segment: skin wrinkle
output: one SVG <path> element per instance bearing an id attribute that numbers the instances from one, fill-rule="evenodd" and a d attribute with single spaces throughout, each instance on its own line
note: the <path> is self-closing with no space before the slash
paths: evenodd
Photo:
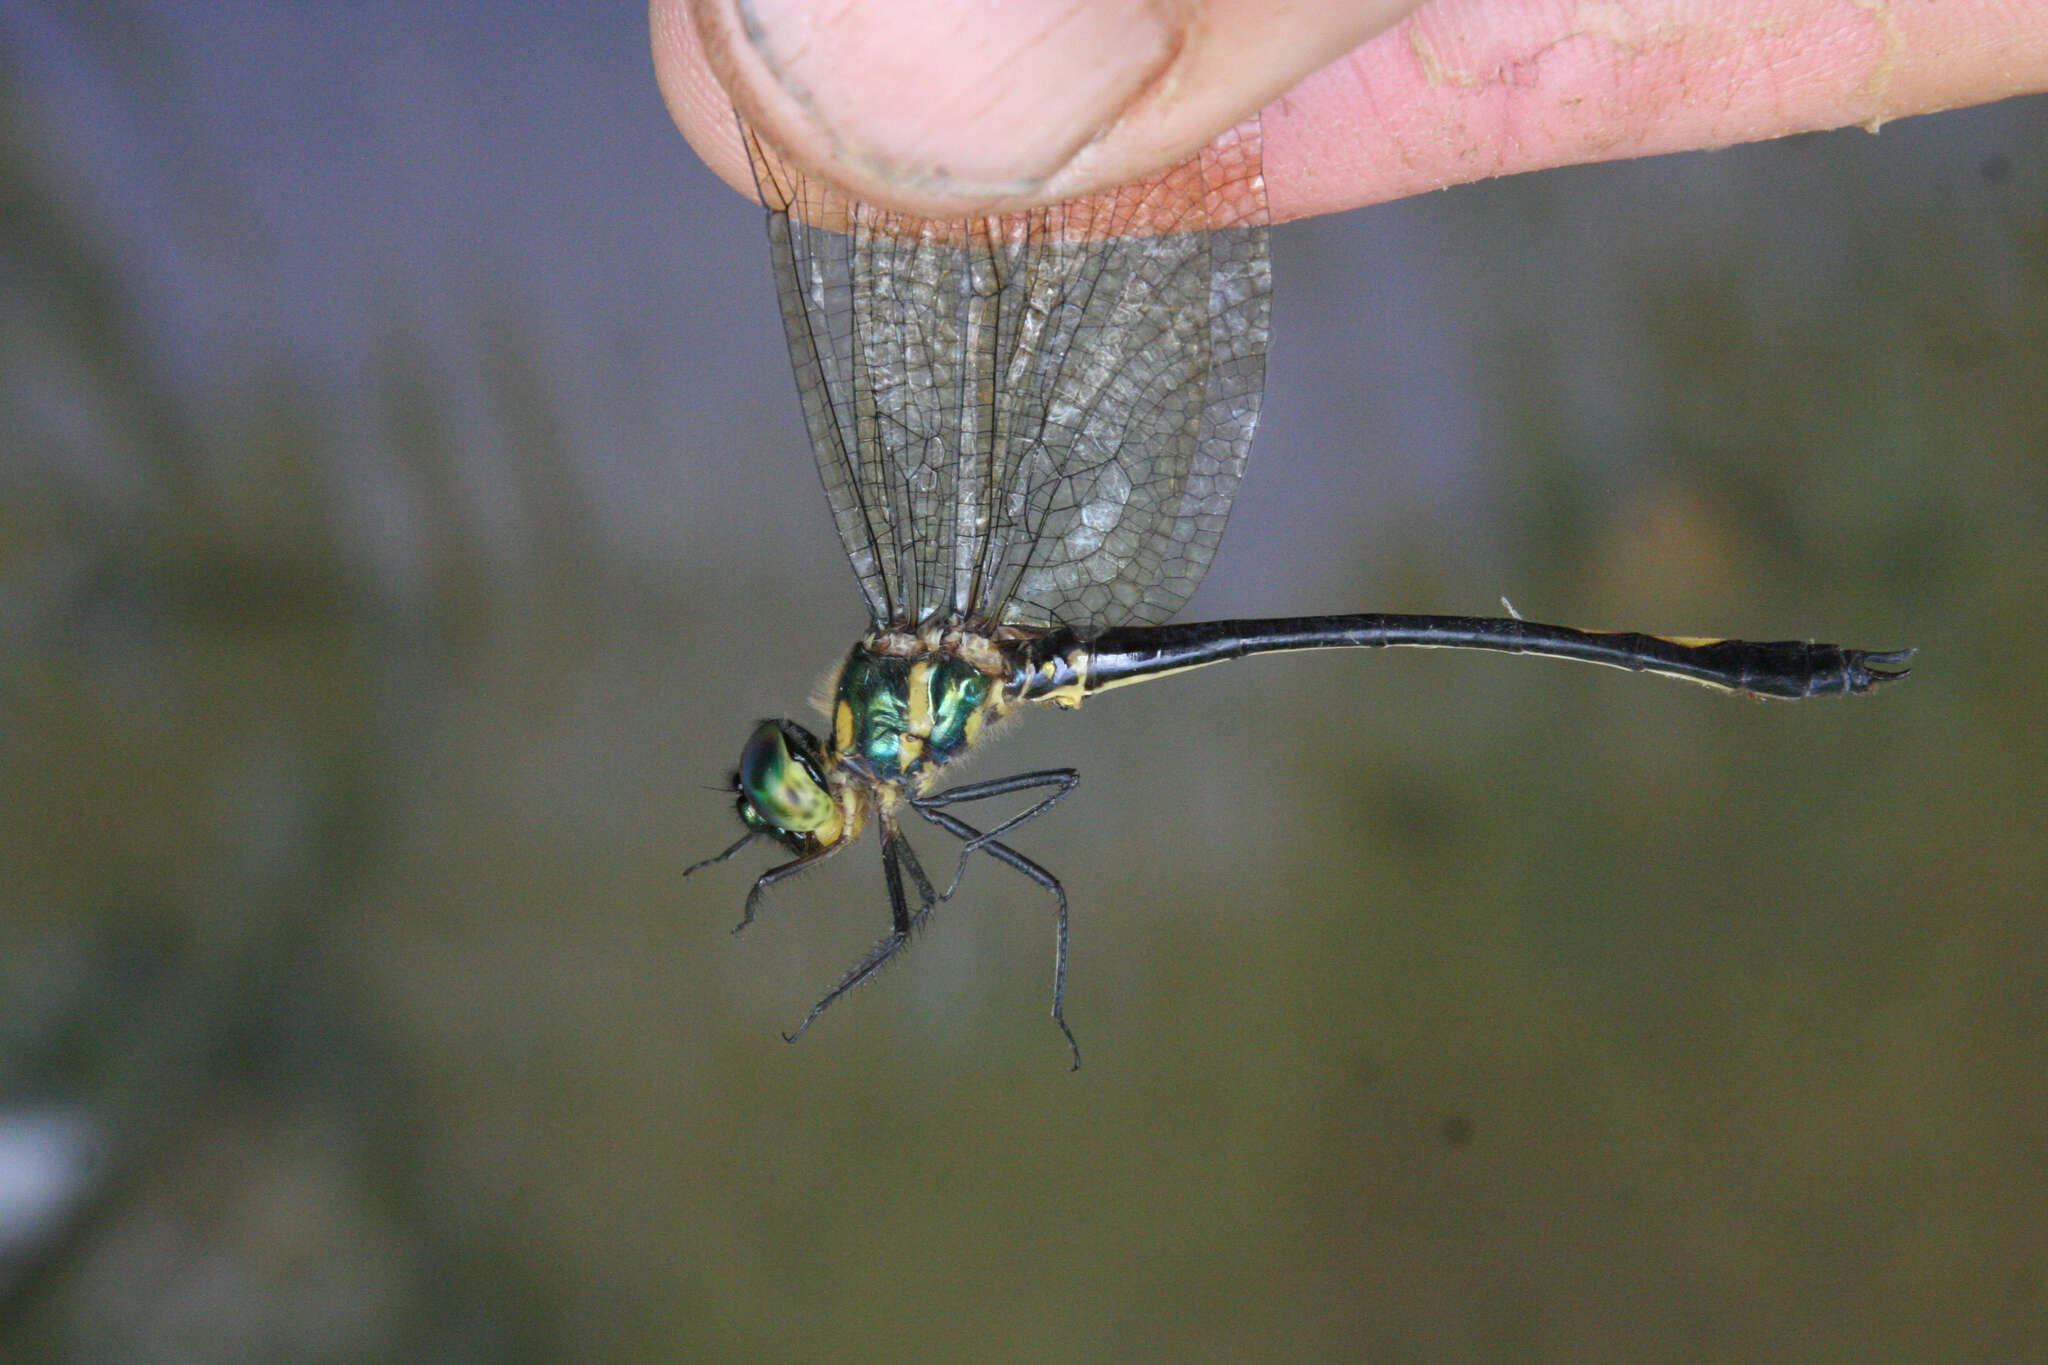
<path id="1" fill-rule="evenodd" d="M 741 33 L 771 79 L 797 104 L 815 117 L 816 109 L 814 97 L 808 86 L 796 80 L 787 69 L 787 61 L 801 59 L 808 50 L 809 44 L 803 33 L 797 34 L 793 49 L 785 54 L 776 54 L 767 41 L 767 35 L 748 0 L 735 0 L 734 9 L 740 21 Z M 828 126 L 823 129 L 836 146 L 837 140 Z"/>
<path id="2" fill-rule="evenodd" d="M 1102 141 L 1136 109 L 1168 106 L 1181 95 L 1188 54 L 1198 51 L 1212 38 L 1201 0 L 1154 0 L 1153 8 L 1169 21 L 1163 26 L 1175 36 L 1164 59 L 1134 92 L 1134 97 L 1114 116 L 1099 126 L 1086 145 L 1091 147 Z"/>
<path id="3" fill-rule="evenodd" d="M 1040 30 L 1024 37 L 1019 43 L 1020 51 L 1048 44 L 1061 28 L 1074 24 L 1080 17 L 1075 6 L 1070 4 L 1055 16 L 1050 17 Z M 965 121 L 972 122 L 989 113 L 1008 95 L 1008 86 L 996 79 L 982 86 L 983 95 L 979 102 L 968 106 Z M 1145 87 L 1141 82 L 1132 96 L 1101 124 L 1078 140 L 1074 150 L 1062 158 L 1062 165 L 1070 162 L 1079 151 L 1100 138 L 1106 129 L 1115 126 Z M 943 167 L 934 165 L 935 176 L 940 183 L 951 183 Z M 1031 189 L 1044 182 L 1041 177 L 1024 182 L 1023 188 Z"/>
<path id="4" fill-rule="evenodd" d="M 1478 85 L 1478 79 L 1462 73 L 1454 74 L 1448 73 L 1437 57 L 1433 46 L 1419 23 L 1409 23 L 1404 26 L 1409 47 L 1417 62 L 1425 84 L 1435 86 L 1448 83 L 1467 86 Z"/>
<path id="5" fill-rule="evenodd" d="M 1355 52 L 1342 60 L 1342 68 L 1349 82 L 1360 92 L 1362 104 L 1374 120 L 1385 119 L 1390 132 L 1391 145 L 1397 160 L 1411 170 L 1418 170 L 1428 161 L 1419 159 L 1415 145 L 1417 138 L 1411 136 L 1407 127 L 1385 113 L 1379 84 L 1371 78 L 1369 63 Z M 1442 130 L 1438 139 L 1448 145 L 1455 143 L 1469 148 L 1470 140 L 1450 130 Z M 1436 188 L 1445 188 L 1451 182 L 1436 176 Z"/>
<path id="6" fill-rule="evenodd" d="M 1104 142 L 1135 111 L 1158 105 L 1170 104 L 1179 92 L 1185 56 L 1198 45 L 1206 27 L 1202 24 L 1200 7 L 1170 0 L 1157 0 L 1152 7 L 1171 21 L 1163 26 L 1173 37 L 1143 81 L 1132 87 L 1130 98 L 1091 132 L 1063 162 L 1053 175 L 1085 170 L 1090 151 Z"/>
<path id="7" fill-rule="evenodd" d="M 1738 48 L 1727 57 L 1728 74 L 1722 87 L 1731 94 L 1753 87 L 1768 92 L 1768 99 L 1759 98 L 1756 105 L 1769 108 L 1778 122 L 1789 121 L 1787 111 L 1793 103 L 1790 84 L 1785 78 L 1784 63 L 1763 57 L 1768 48 L 1756 48 L 1757 58 L 1746 62 L 1742 58 L 1742 49 Z M 1713 125 L 1716 135 L 1730 142 L 1742 140 L 1742 130 L 1718 121 Z M 1723 100 L 1723 109 L 1729 107 L 1729 101 Z M 1738 98 L 1732 102 L 1739 106 L 1741 102 Z"/>
<path id="8" fill-rule="evenodd" d="M 1497 62 L 1485 73 L 1446 68 L 1417 20 L 1408 21 L 1410 45 L 1421 65 L 1426 84 L 1449 85 L 1475 90 L 1498 87 L 1521 90 L 1536 89 L 1541 83 L 1539 70 L 1550 54 L 1585 40 L 1601 42 L 1631 60 L 1639 59 L 1645 51 L 1661 47 L 1677 47 L 1683 44 L 1684 30 L 1674 26 L 1661 26 L 1663 31 L 1646 41 L 1607 23 L 1581 25 L 1550 39 L 1526 54 Z M 1612 6 L 1590 7 L 1597 14 L 1612 15 Z M 1583 102 L 1583 97 L 1572 97 L 1572 102 Z"/>
<path id="9" fill-rule="evenodd" d="M 1865 83 L 1865 92 L 1878 109 L 1864 126 L 1870 132 L 1877 132 L 1884 118 L 1884 102 L 1890 88 L 1892 76 L 1902 63 L 1905 52 L 1905 36 L 1901 25 L 1888 0 L 1850 0 L 1851 4 L 1871 15 L 1877 22 L 1883 37 L 1883 50 Z"/>
<path id="10" fill-rule="evenodd" d="M 1799 53 L 1755 47 L 1761 59 L 1747 69 L 1754 79 L 1768 84 L 1774 96 L 1769 107 L 1778 113 L 1775 124 L 1753 117 L 1714 124 L 1716 133 L 1728 142 L 1744 141 L 1792 119 L 1785 111 L 1800 105 L 1796 92 L 1803 86 L 1842 90 L 1843 126 L 1854 124 L 1874 132 L 1888 115 L 1882 101 L 1903 48 L 1903 35 L 1883 0 L 1848 0 L 1842 15 L 1843 48 L 1852 30 L 1868 29 L 1877 40 L 1879 49 L 1870 57 L 1870 68 L 1855 86 L 1845 79 L 1837 88 L 1831 70 L 1816 71 Z M 1750 28 L 1749 32 L 1775 33 L 1777 25 Z M 1727 84 L 1731 93 L 1745 87 L 1737 78 Z M 1846 60 L 1836 69 L 1845 75 L 1852 63 Z M 1860 100 L 1851 95 L 1852 88 L 1863 92 Z M 1732 107 L 1741 108 L 1741 100 L 1730 100 Z"/>
<path id="11" fill-rule="evenodd" d="M 1113 135 L 1124 122 L 1136 113 L 1170 105 L 1180 94 L 1187 55 L 1198 47 L 1199 37 L 1205 31 L 1199 7 L 1165 0 L 1153 7 L 1176 18 L 1167 28 L 1173 38 L 1144 80 L 1132 88 L 1131 97 L 1116 112 L 1101 123 L 1041 184 L 1060 176 L 1088 176 L 1091 154 Z"/>
<path id="12" fill-rule="evenodd" d="M 1517 162 L 1514 154 L 1537 141 L 1536 130 L 1553 113 L 1589 131 L 1577 144 L 1595 155 L 1640 143 L 1667 107 L 1752 112 L 1709 120 L 1712 141 L 1728 143 L 1749 139 L 1775 125 L 1737 95 L 1757 83 L 1769 87 L 1771 97 L 1759 103 L 1788 124 L 1789 92 L 1803 83 L 1827 84 L 1827 72 L 1813 72 L 1800 54 L 1728 42 L 1706 60 L 1689 64 L 1682 58 L 1695 33 L 1671 21 L 1642 25 L 1635 12 L 1608 2 L 1576 6 L 1571 29 L 1524 52 L 1502 54 L 1480 65 L 1454 65 L 1431 30 L 1444 29 L 1453 48 L 1476 48 L 1480 42 L 1460 30 L 1455 17 L 1425 8 L 1403 22 L 1405 44 L 1424 86 L 1470 92 L 1478 101 L 1473 111 L 1493 115 L 1493 135 L 1481 139 L 1472 117 L 1439 128 L 1442 144 L 1467 166 L 1487 165 L 1487 174 L 1498 174 Z M 1859 84 L 1868 117 L 1848 119 L 1875 132 L 1886 116 L 1885 95 L 1904 58 L 1906 36 L 1888 0 L 1846 0 L 1845 24 L 1869 24 L 1880 46 Z M 1545 68 L 1556 58 L 1565 72 L 1612 70 L 1611 93 L 1621 106 L 1592 92 L 1578 91 L 1547 103 L 1526 96 L 1543 89 Z M 1670 83 L 1628 81 L 1619 74 L 1663 57 L 1677 74 Z M 1581 41 L 1602 44 L 1613 56 L 1609 61 L 1577 59 L 1574 49 Z M 1748 26 L 1746 33 L 1775 36 L 1787 26 L 1781 20 Z M 1403 137 L 1395 142 L 1403 164 L 1416 165 L 1416 155 Z M 1512 91 L 1524 98 L 1486 101 L 1484 97 Z M 1788 66 L 1797 73 L 1791 82 L 1780 78 Z"/>
<path id="13" fill-rule="evenodd" d="M 1580 43 L 1597 44 L 1613 50 L 1628 64 L 1639 62 L 1646 50 L 1683 44 L 1683 29 L 1659 24 L 1646 39 L 1640 27 L 1630 22 L 1632 14 L 1609 4 L 1592 4 L 1575 11 L 1584 21 L 1527 52 L 1506 57 L 1482 71 L 1451 67 L 1443 60 L 1428 33 L 1427 10 L 1406 22 L 1408 44 L 1424 83 L 1482 94 L 1502 90 L 1522 92 L 1541 91 L 1545 66 L 1556 53 L 1569 57 Z M 1495 116 L 1496 133 L 1490 138 L 1475 138 L 1470 120 L 1462 122 L 1455 140 L 1463 144 L 1468 163 L 1478 159 L 1473 153 L 1483 148 L 1489 153 L 1487 174 L 1500 174 L 1514 161 L 1510 154 L 1526 148 L 1530 128 L 1554 111 L 1576 124 L 1585 106 L 1603 107 L 1584 93 L 1572 93 L 1545 106 L 1526 100 L 1477 106 Z M 1635 135 L 1631 129 L 1614 128 L 1587 141 L 1588 146 L 1604 150 L 1623 144 Z M 1568 69 L 1601 69 L 1600 62 L 1568 62 Z M 1651 114 L 1657 105 L 1623 112 L 1639 117 Z M 1603 126 L 1596 116 L 1593 127 Z"/>

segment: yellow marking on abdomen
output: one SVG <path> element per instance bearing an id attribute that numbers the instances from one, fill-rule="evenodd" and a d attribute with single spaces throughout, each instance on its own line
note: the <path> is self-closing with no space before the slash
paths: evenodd
<path id="1" fill-rule="evenodd" d="M 1076 649 L 1068 654 L 1062 661 L 1070 672 L 1071 680 L 1067 683 L 1030 694 L 1028 699 L 1069 710 L 1078 708 L 1086 696 L 1090 656 L 1086 649 Z M 1039 670 L 1040 676 L 1048 681 L 1058 676 L 1058 666 L 1049 660 Z"/>
<path id="2" fill-rule="evenodd" d="M 1698 648 L 1723 643 L 1729 637 L 1693 637 L 1664 635 L 1647 632 L 1637 632 L 1606 630 L 1582 630 L 1581 633 L 1597 637 L 1611 638 L 1632 634 L 1642 634 L 1650 638 L 1685 648 Z"/>
<path id="3" fill-rule="evenodd" d="M 1092 691 L 1103 692 L 1122 687 L 1150 682 L 1227 661 L 1220 658 L 1168 668 L 1159 669 L 1135 675 L 1118 678 L 1096 684 Z"/>

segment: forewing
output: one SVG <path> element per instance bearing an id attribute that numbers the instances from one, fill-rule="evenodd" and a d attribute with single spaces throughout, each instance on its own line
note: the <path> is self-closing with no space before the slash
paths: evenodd
<path id="1" fill-rule="evenodd" d="M 765 202 L 790 355 L 835 521 L 875 621 L 890 626 L 951 617 L 979 627 L 1071 625 L 1085 630 L 1168 618 L 1191 593 L 1211 561 L 1257 420 L 1269 334 L 1270 272 L 1256 122 L 1239 127 L 1192 160 L 1133 187 L 1043 210 L 961 222 L 922 220 L 849 203 L 787 170 L 746 137 Z"/>

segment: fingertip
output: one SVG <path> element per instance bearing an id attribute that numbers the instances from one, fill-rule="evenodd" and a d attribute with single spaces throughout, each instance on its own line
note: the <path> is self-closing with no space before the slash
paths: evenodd
<path id="1" fill-rule="evenodd" d="M 1276 17 L 1260 0 L 1214 0 L 1201 8 L 1143 0 L 1041 0 L 990 7 L 973 0 L 826 7 L 813 0 L 652 0 L 656 68 L 670 109 L 700 155 L 728 182 L 747 190 L 751 181 L 730 114 L 734 104 L 774 148 L 816 177 L 876 205 L 929 216 L 957 217 L 1053 202 L 1143 177 L 1185 157 L 1373 29 L 1389 22 L 1415 0 L 1382 0 L 1378 5 L 1312 0 Z"/>
<path id="2" fill-rule="evenodd" d="M 1012 0 L 996 7 L 969 0 L 822 8 L 809 0 L 728 0 L 734 21 L 733 71 L 744 74 L 778 131 L 818 139 L 841 170 L 910 193 L 932 196 L 1006 198 L 1035 193 L 1132 107 L 1175 61 L 1184 42 L 1180 11 L 1148 0 Z"/>
<path id="3" fill-rule="evenodd" d="M 657 83 L 674 122 L 705 164 L 736 190 L 753 198 L 753 182 L 734 117 L 734 106 L 723 82 L 714 74 L 688 0 L 650 0 L 650 39 Z"/>
<path id="4" fill-rule="evenodd" d="M 770 144 L 811 173 L 873 203 L 928 214 L 960 214 L 979 206 L 1033 199 L 1170 68 L 1181 43 L 1176 9 L 1143 0 L 1018 3 L 991 8 L 966 1 L 826 7 L 805 0 L 653 0 L 652 32 L 664 97 L 689 139 L 728 181 L 745 184 L 737 139 L 717 126 L 720 100 L 739 110 Z"/>

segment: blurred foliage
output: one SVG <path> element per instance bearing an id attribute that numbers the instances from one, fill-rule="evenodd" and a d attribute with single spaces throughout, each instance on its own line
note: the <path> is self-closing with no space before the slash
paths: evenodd
<path id="1" fill-rule="evenodd" d="M 2033 620 L 2048 585 L 2048 206 L 2025 148 L 1990 192 L 1915 198 L 1860 135 L 1722 156 L 1811 182 L 1814 258 L 1786 260 L 1773 229 L 1684 232 L 1623 213 L 1655 168 L 1596 167 L 1393 206 L 1463 253 L 1479 328 L 1495 563 L 1566 619 L 1674 630 L 1778 624 L 1926 652 L 1911 684 L 1860 705 L 1754 707 L 1617 675 L 1426 654 L 1214 671 L 1024 730 L 994 762 L 1082 761 L 1087 789 L 1030 837 L 1077 907 L 1072 1014 L 1090 1067 L 1071 1079 L 1042 1008 L 1051 926 L 1037 891 L 979 867 L 926 943 L 792 1050 L 774 1036 L 882 926 L 872 854 L 857 853 L 778 895 L 758 933 L 729 941 L 744 878 L 677 880 L 724 833 L 725 801 L 702 791 L 751 720 L 845 644 L 794 634 L 824 594 L 768 535 L 744 564 L 684 543 L 666 576 L 625 569 L 544 380 L 551 360 L 512 283 L 460 321 L 491 377 L 482 419 L 448 394 L 399 297 L 380 301 L 375 426 L 399 486 L 367 511 L 347 446 L 299 376 L 262 358 L 205 395 L 168 378 L 130 268 L 83 214 L 34 109 L 0 109 L 0 347 L 0 774 L 0 1117 L 51 1102 L 89 1114 L 105 1142 L 84 1203 L 0 1285 L 0 1358 L 30 1360 L 998 1359 L 2020 1357 L 2043 1337 L 2048 858 L 2048 671 Z M 1562 326 L 1556 304 L 1587 276 L 1528 284 L 1589 203 L 1615 209 L 1600 249 L 1622 339 L 1605 352 L 1644 448 L 1591 447 L 1577 399 L 1597 329 Z M 1377 547 L 1329 551 L 1331 584 L 1448 606 L 1499 590 L 1443 551 L 1460 528 L 1421 516 Z"/>
<path id="2" fill-rule="evenodd" d="M 418 384 L 395 335 L 381 424 L 429 515 L 430 570 L 413 583 L 380 582 L 348 534 L 350 517 L 330 481 L 336 452 L 290 375 L 239 375 L 230 408 L 178 390 L 153 354 L 131 274 L 108 249 L 47 155 L 60 139 L 16 104 L 0 147 L 0 270 L 10 281 L 0 423 L 10 434 L 0 472 L 0 765 L 8 785 L 0 820 L 0 1096 L 80 1106 L 101 1136 L 86 1200 L 63 1233 L 5 1279 L 0 1353 L 17 1360 L 514 1359 L 513 1343 L 545 1341 L 517 1275 L 473 1221 L 451 1214 L 418 1145 L 412 1085 L 345 964 L 348 917 L 393 844 L 393 818 L 436 736 L 444 699 L 534 608 L 579 606 L 591 561 L 517 342 L 504 348 L 498 373 L 509 426 L 528 436 L 509 456 L 546 509 L 515 573 L 491 561 L 448 494 L 455 475 L 441 397 Z M 525 649 L 547 664 L 523 675 L 540 688 L 576 663 L 572 630 Z"/>

